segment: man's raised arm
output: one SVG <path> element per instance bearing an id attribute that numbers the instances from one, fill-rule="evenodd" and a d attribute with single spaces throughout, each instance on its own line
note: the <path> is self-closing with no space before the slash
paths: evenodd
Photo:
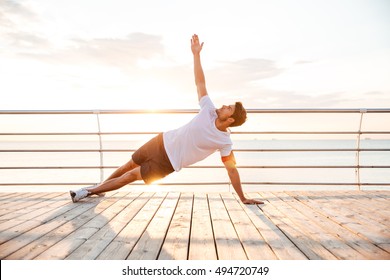
<path id="1" fill-rule="evenodd" d="M 194 60 L 194 68 L 195 82 L 197 87 L 198 99 L 199 101 L 203 96 L 207 95 L 207 92 L 205 82 L 205 78 L 203 70 L 201 65 L 200 54 L 201 51 L 204 43 L 202 42 L 200 45 L 198 36 L 195 33 L 192 37 L 191 42 L 191 49 L 193 54 Z"/>

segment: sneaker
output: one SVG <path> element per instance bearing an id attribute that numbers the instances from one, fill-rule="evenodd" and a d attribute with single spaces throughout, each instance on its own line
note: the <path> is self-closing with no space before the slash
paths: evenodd
<path id="1" fill-rule="evenodd" d="M 81 189 L 74 191 L 71 190 L 70 193 L 71 198 L 74 203 L 77 202 L 82 199 L 88 196 L 89 194 L 88 190 L 84 189 L 86 188 L 81 188 Z"/>

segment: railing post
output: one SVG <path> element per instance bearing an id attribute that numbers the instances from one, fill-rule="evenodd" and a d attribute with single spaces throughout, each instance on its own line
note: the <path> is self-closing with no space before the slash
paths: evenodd
<path id="1" fill-rule="evenodd" d="M 358 190 L 361 190 L 360 170 L 360 153 L 361 135 L 362 125 L 364 113 L 367 113 L 367 109 L 360 109 L 360 119 L 358 132 L 357 139 L 357 143 L 356 160 L 356 164 L 355 173 Z"/>
<path id="2" fill-rule="evenodd" d="M 99 142 L 99 146 L 100 164 L 100 182 L 102 182 L 104 178 L 103 167 L 104 160 L 103 159 L 103 153 L 102 148 L 103 150 L 102 139 L 101 130 L 99 114 L 101 113 L 98 111 L 94 111 L 95 116 L 96 115 L 97 120 L 98 136 Z"/>

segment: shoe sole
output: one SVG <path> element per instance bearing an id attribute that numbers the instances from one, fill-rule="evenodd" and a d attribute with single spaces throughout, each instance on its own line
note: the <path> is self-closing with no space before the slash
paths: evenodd
<path id="1" fill-rule="evenodd" d="M 75 203 L 76 202 L 74 198 L 75 198 L 76 194 L 75 192 L 71 191 L 69 192 L 73 203 Z"/>

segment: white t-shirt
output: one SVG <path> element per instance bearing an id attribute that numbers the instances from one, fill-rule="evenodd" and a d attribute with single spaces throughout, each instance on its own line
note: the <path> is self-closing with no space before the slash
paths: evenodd
<path id="1" fill-rule="evenodd" d="M 164 146 L 171 163 L 176 172 L 181 169 L 204 159 L 219 149 L 222 157 L 229 156 L 232 150 L 232 142 L 230 138 L 230 132 L 225 132 L 218 130 L 214 123 L 217 118 L 216 109 L 208 95 L 202 97 L 199 103 L 201 110 L 189 123 L 177 129 L 168 131 L 163 134 Z"/>

